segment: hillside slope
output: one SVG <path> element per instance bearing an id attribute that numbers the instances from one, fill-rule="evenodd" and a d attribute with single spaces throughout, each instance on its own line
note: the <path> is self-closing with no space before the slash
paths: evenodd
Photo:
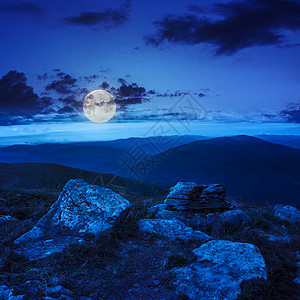
<path id="1" fill-rule="evenodd" d="M 108 174 L 103 174 L 65 166 L 61 165 L 46 163 L 0 163 L 0 187 L 7 189 L 52 190 L 60 192 L 68 180 L 76 178 L 82 179 L 88 183 L 95 184 L 108 187 L 117 192 L 124 194 L 145 194 L 152 193 L 153 189 L 160 188 L 155 185 L 141 182 L 134 180 Z"/>

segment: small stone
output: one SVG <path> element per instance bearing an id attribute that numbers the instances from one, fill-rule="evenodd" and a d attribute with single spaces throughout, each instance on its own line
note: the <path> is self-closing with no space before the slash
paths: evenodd
<path id="1" fill-rule="evenodd" d="M 80 295 L 79 300 L 92 300 L 92 298 L 91 297 L 81 296 Z"/>
<path id="2" fill-rule="evenodd" d="M 73 296 L 73 292 L 67 289 L 60 285 L 59 285 L 52 287 L 48 287 L 46 290 L 47 294 L 49 294 L 51 296 L 55 295 L 62 294 L 70 296 Z"/>
<path id="3" fill-rule="evenodd" d="M 62 300 L 75 300 L 73 298 L 63 294 L 64 295 L 62 295 L 57 299 Z"/>
<path id="4" fill-rule="evenodd" d="M 160 280 L 154 280 L 153 283 L 155 285 L 159 285 L 160 284 Z"/>
<path id="5" fill-rule="evenodd" d="M 295 223 L 300 222 L 300 211 L 296 208 L 292 206 L 279 204 L 275 206 L 274 211 L 274 216 L 278 217 L 279 218 L 283 221 L 285 221 L 291 223 Z"/>
<path id="6" fill-rule="evenodd" d="M 221 218 L 222 222 L 229 224 L 242 225 L 246 225 L 252 222 L 251 218 L 245 213 L 242 211 L 238 209 L 234 209 L 236 210 L 229 210 L 222 213 L 218 216 Z"/>
<path id="7" fill-rule="evenodd" d="M 25 297 L 25 295 L 18 295 L 16 296 L 11 296 L 7 299 L 10 300 L 23 300 Z"/>

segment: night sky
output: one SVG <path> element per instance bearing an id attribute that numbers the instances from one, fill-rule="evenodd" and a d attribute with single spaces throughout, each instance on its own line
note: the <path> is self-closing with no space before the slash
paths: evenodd
<path id="1" fill-rule="evenodd" d="M 23 2 L 15 0 L 0 0 L 1 41 L 0 88 L 0 128 L 1 144 L 32 143 L 49 141 L 102 140 L 143 135 L 151 125 L 162 119 L 178 128 L 182 120 L 189 120 L 189 127 L 186 131 L 178 130 L 180 134 L 194 134 L 212 136 L 240 134 L 299 134 L 300 108 L 300 1 L 270 0 L 234 1 L 207 0 L 195 1 L 154 1 L 134 0 L 130 1 L 86 0 L 52 0 Z M 82 103 L 85 96 L 95 89 L 106 89 L 116 98 L 117 112 L 111 120 L 104 124 L 91 123 L 83 114 Z M 198 107 L 197 113 L 184 105 L 192 102 Z M 175 107 L 179 100 L 182 105 Z"/>

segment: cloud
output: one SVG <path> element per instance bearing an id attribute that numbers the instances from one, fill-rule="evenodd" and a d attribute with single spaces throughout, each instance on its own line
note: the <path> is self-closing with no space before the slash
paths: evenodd
<path id="1" fill-rule="evenodd" d="M 18 4 L 12 4 L 2 5 L 1 7 L 1 11 L 5 12 L 14 13 L 25 15 L 43 15 L 45 10 L 35 3 L 31 2 L 22 2 Z"/>
<path id="2" fill-rule="evenodd" d="M 300 102 L 296 103 L 292 102 L 294 103 L 289 103 L 287 106 L 287 108 L 281 111 L 280 115 L 284 117 L 290 122 L 300 123 Z"/>
<path id="3" fill-rule="evenodd" d="M 60 94 L 68 94 L 72 92 L 72 89 L 73 87 L 74 89 L 76 81 L 78 80 L 69 75 L 62 72 L 57 74 L 61 79 L 53 81 L 52 83 L 47 85 L 46 87 L 46 91 L 54 91 Z"/>
<path id="4" fill-rule="evenodd" d="M 49 74 L 47 73 L 42 73 L 44 74 L 39 74 L 35 75 L 37 76 L 37 79 L 45 81 L 46 80 L 49 78 Z"/>
<path id="5" fill-rule="evenodd" d="M 47 111 L 53 103 L 51 98 L 47 97 L 43 97 L 41 98 L 34 92 L 33 87 L 27 85 L 27 79 L 24 73 L 13 70 L 10 71 L 0 79 L 0 125 L 5 125 L 16 124 L 20 123 L 24 124 L 30 121 L 35 115 L 47 113 Z"/>
<path id="6" fill-rule="evenodd" d="M 111 9 L 106 9 L 100 12 L 83 12 L 77 16 L 73 16 L 64 18 L 65 23 L 72 25 L 84 26 L 88 27 L 101 26 L 107 29 L 113 28 L 123 24 L 129 19 L 129 9 L 131 5 L 131 0 L 126 0 L 119 9 L 115 10 Z"/>
<path id="7" fill-rule="evenodd" d="M 128 105 L 140 104 L 146 101 L 149 101 L 149 98 L 147 96 L 146 89 L 143 87 L 138 86 L 136 83 L 128 84 L 125 79 L 119 78 L 118 81 L 121 85 L 119 88 L 111 88 L 110 91 L 115 97 L 115 101 L 117 105 L 119 105 L 120 109 L 124 110 L 126 109 Z"/>
<path id="8" fill-rule="evenodd" d="M 58 110 L 57 113 L 60 114 L 67 114 L 74 113 L 75 111 L 73 107 L 69 106 L 64 106 L 64 107 Z"/>
<path id="9" fill-rule="evenodd" d="M 81 77 L 81 79 L 85 80 L 88 84 L 89 83 L 93 82 L 99 78 L 99 75 L 95 74 L 87 76 L 85 76 Z"/>
<path id="10" fill-rule="evenodd" d="M 10 71 L 0 79 L 0 108 L 1 112 L 5 111 L 11 114 L 24 114 L 25 112 L 29 114 L 41 111 L 44 107 L 43 103 L 37 94 L 35 94 L 32 87 L 27 85 L 27 79 L 24 73 L 13 70 Z"/>
<path id="11" fill-rule="evenodd" d="M 211 16 L 216 18 L 208 19 L 203 10 L 195 6 L 189 7 L 189 13 L 182 16 L 167 15 L 162 20 L 154 22 L 158 29 L 154 35 L 146 37 L 146 43 L 156 46 L 160 45 L 163 41 L 167 41 L 171 43 L 179 43 L 187 45 L 206 44 L 211 44 L 215 46 L 217 55 L 231 55 L 243 49 L 255 46 L 278 45 L 283 45 L 285 38 L 284 30 L 295 31 L 300 29 L 300 3 L 296 1 L 274 0 L 257 0 L 240 2 L 221 3 L 213 5 L 210 11 Z"/>
<path id="12" fill-rule="evenodd" d="M 59 102 L 63 105 L 63 109 L 66 107 L 66 108 L 72 108 L 72 112 L 81 112 L 82 110 L 83 101 L 78 100 L 76 96 L 74 94 L 70 94 L 72 95 L 69 95 L 64 98 L 59 98 L 58 101 Z M 60 113 L 65 112 L 65 113 L 69 113 L 68 109 L 68 110 L 60 110 L 59 114 Z"/>

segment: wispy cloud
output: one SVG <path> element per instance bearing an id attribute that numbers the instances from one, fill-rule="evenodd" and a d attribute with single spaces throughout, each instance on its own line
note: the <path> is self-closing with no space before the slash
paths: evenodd
<path id="1" fill-rule="evenodd" d="M 21 14 L 24 15 L 43 15 L 45 12 L 43 8 L 37 4 L 33 2 L 22 2 L 18 4 L 7 4 L 0 6 L 0 10 L 4 12 Z"/>
<path id="2" fill-rule="evenodd" d="M 129 10 L 131 6 L 131 0 L 126 0 L 119 9 L 105 9 L 102 11 L 97 12 L 91 11 L 82 12 L 76 16 L 72 16 L 64 18 L 64 22 L 70 25 L 84 26 L 89 27 L 101 27 L 106 29 L 110 29 L 118 26 L 128 21 L 129 17 Z"/>

